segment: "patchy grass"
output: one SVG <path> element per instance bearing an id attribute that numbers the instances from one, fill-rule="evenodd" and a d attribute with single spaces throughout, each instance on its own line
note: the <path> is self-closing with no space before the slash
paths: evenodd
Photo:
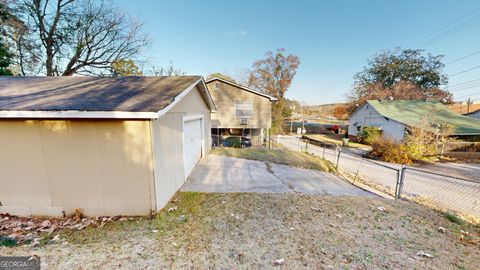
<path id="1" fill-rule="evenodd" d="M 466 222 L 456 215 L 452 213 L 447 212 L 446 214 L 445 212 L 445 217 L 452 222 L 456 223 L 457 224 L 462 225 Z"/>
<path id="2" fill-rule="evenodd" d="M 340 146 L 344 145 L 343 144 L 342 138 L 345 138 L 341 135 L 335 134 L 313 134 L 311 135 L 305 135 L 305 137 L 310 138 L 308 139 L 315 140 L 321 142 L 339 145 Z M 350 141 L 348 147 L 353 148 L 371 149 L 372 148 L 368 145 L 362 144 Z"/>
<path id="3" fill-rule="evenodd" d="M 279 149 L 247 148 L 242 149 L 236 148 L 216 148 L 211 151 L 212 154 L 223 155 L 233 157 L 269 162 L 303 168 L 331 172 L 335 171 L 335 167 L 330 162 L 318 157 L 303 152 L 293 151 L 283 148 Z"/>
<path id="4" fill-rule="evenodd" d="M 0 246 L 11 247 L 17 245 L 17 240 L 13 238 L 6 236 L 0 235 Z"/>
<path id="5" fill-rule="evenodd" d="M 230 193 L 226 194 L 179 193 L 166 208 L 177 207 L 176 211 L 165 210 L 150 219 L 146 217 L 109 223 L 103 227 L 80 230 L 66 230 L 61 233 L 63 241 L 34 248 L 28 246 L 0 247 L 0 256 L 38 254 L 42 260 L 42 267 L 47 269 L 81 268 L 166 269 L 204 269 L 211 268 L 232 269 L 258 269 L 273 268 L 273 262 L 278 259 L 285 259 L 282 268 L 289 269 L 307 268 L 312 269 L 478 269 L 480 254 L 480 229 L 467 223 L 462 225 L 452 222 L 443 214 L 410 202 L 358 197 L 341 197 L 293 194 Z M 420 251 L 433 255 L 433 259 L 416 255 Z"/>

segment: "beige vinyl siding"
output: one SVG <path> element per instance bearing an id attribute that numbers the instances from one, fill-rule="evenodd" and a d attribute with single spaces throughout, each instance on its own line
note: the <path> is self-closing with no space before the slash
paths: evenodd
<path id="1" fill-rule="evenodd" d="M 27 215 L 57 215 L 64 211 L 68 214 L 74 212 L 76 208 L 82 209 L 86 215 L 144 215 L 155 209 L 153 187 L 153 168 L 150 135 L 150 121 L 92 120 L 74 120 L 70 121 L 58 120 L 0 120 L 0 170 L 2 174 L 0 181 L 0 200 L 2 204 L 0 210 Z"/>
<path id="2" fill-rule="evenodd" d="M 215 80 L 208 83 L 207 86 L 214 102 L 217 108 L 216 112 L 212 114 L 212 121 L 221 123 L 218 128 L 271 128 L 271 108 L 272 104 L 270 99 L 220 81 Z M 235 116 L 235 102 L 253 102 L 253 117 L 248 118 L 248 125 L 240 125 L 240 121 L 238 117 Z M 215 84 L 218 84 L 219 89 L 215 89 Z"/>
<path id="3" fill-rule="evenodd" d="M 205 153 L 208 153 L 211 147 L 210 120 L 210 110 L 205 102 L 198 89 L 194 88 L 168 112 L 160 117 L 159 119 L 153 120 L 152 131 L 154 140 L 153 144 L 155 160 L 155 178 L 156 188 L 157 210 L 163 208 L 176 191 L 182 186 L 185 180 L 183 153 L 183 117 L 189 115 L 194 115 L 203 114 L 204 130 L 203 136 L 204 142 L 203 148 Z"/>

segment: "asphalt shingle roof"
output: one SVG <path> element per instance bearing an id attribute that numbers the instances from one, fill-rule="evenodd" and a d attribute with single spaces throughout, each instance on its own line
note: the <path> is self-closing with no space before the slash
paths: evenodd
<path id="1" fill-rule="evenodd" d="M 0 110 L 19 111 L 113 111 L 138 112 L 157 112 L 168 106 L 173 100 L 177 96 L 202 77 L 198 76 L 175 76 L 153 77 L 104 77 L 76 76 L 74 77 L 0 77 Z"/>
<path id="2" fill-rule="evenodd" d="M 454 135 L 480 134 L 480 120 L 458 114 L 452 111 L 442 104 L 438 102 L 413 100 L 384 100 L 380 101 L 376 100 L 370 100 L 366 102 L 373 107 L 377 112 L 386 117 L 413 127 L 421 125 L 426 118 L 431 122 L 441 124 L 449 124 L 454 126 Z"/>

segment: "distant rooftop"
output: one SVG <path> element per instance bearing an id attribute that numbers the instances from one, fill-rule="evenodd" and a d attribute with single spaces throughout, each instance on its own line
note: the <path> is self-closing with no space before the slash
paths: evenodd
<path id="1" fill-rule="evenodd" d="M 388 118 L 413 127 L 421 125 L 425 118 L 426 118 L 430 121 L 441 124 L 451 124 L 455 127 L 454 135 L 463 135 L 480 134 L 480 120 L 458 114 L 450 110 L 444 105 L 439 102 L 411 100 L 368 100 L 367 104 L 371 105 L 378 113 Z"/>

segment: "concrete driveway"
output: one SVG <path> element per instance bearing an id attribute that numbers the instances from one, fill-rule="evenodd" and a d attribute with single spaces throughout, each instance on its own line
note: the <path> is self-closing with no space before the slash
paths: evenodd
<path id="1" fill-rule="evenodd" d="M 325 194 L 339 196 L 375 196 L 370 193 L 358 188 L 343 180 L 336 175 L 315 170 L 310 170 L 251 160 L 229 157 L 218 155 L 209 155 L 199 162 L 181 189 L 183 191 L 210 192 L 258 192 L 275 193 L 298 192 L 312 194 Z"/>

